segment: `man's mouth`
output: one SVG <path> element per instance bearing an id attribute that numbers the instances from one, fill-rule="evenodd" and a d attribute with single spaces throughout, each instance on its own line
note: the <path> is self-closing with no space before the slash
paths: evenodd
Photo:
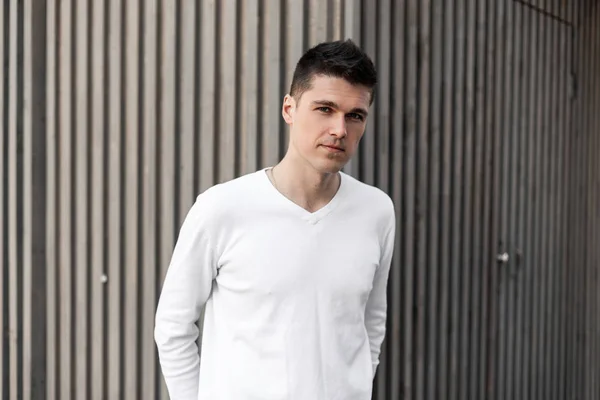
<path id="1" fill-rule="evenodd" d="M 326 148 L 331 151 L 336 152 L 344 152 L 345 150 L 343 148 L 331 145 L 322 145 Z"/>

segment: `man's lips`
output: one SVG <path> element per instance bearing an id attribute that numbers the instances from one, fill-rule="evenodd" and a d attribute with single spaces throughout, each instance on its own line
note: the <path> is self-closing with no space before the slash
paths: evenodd
<path id="1" fill-rule="evenodd" d="M 344 152 L 345 150 L 343 148 L 331 145 L 322 145 L 329 150 L 339 152 Z"/>

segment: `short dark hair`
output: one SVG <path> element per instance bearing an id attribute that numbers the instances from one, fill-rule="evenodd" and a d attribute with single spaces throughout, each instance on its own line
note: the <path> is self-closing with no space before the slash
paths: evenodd
<path id="1" fill-rule="evenodd" d="M 290 95 L 298 100 L 304 92 L 311 89 L 312 78 L 316 75 L 322 75 L 341 78 L 354 85 L 363 85 L 371 89 L 371 104 L 374 97 L 374 90 L 377 83 L 377 74 L 374 64 L 367 54 L 350 39 L 321 43 L 311 48 L 301 57 L 296 66 L 291 84 Z"/>

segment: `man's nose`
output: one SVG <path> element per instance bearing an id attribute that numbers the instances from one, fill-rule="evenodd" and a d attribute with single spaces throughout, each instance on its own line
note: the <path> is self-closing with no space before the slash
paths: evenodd
<path id="1" fill-rule="evenodd" d="M 334 125 L 331 130 L 331 134 L 339 138 L 343 138 L 347 136 L 347 128 L 345 116 L 343 116 L 335 119 Z"/>

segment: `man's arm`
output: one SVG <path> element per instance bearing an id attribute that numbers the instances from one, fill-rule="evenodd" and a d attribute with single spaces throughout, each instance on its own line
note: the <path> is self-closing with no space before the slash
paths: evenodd
<path id="1" fill-rule="evenodd" d="M 382 245 L 381 257 L 380 262 L 374 276 L 373 286 L 366 306 L 365 317 L 366 330 L 369 338 L 373 371 L 373 377 L 375 376 L 376 370 L 379 363 L 380 348 L 384 338 L 386 329 L 387 301 L 387 285 L 394 247 L 395 237 L 395 216 L 392 208 L 390 219 L 385 234 Z"/>
<path id="2" fill-rule="evenodd" d="M 201 309 L 208 299 L 217 269 L 217 259 L 206 221 L 207 213 L 202 203 L 202 197 L 199 196 L 186 217 L 181 229 L 163 285 L 156 313 L 154 334 L 162 370 L 171 400 L 197 400 L 198 394 L 199 372 L 200 360 L 197 346 L 198 330 L 196 323 L 199 318 Z"/>

